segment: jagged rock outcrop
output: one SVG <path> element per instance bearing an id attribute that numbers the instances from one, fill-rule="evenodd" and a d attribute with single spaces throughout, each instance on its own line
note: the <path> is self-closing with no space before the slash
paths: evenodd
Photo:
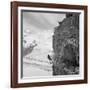
<path id="1" fill-rule="evenodd" d="M 62 22 L 59 22 L 59 26 L 55 27 L 55 29 L 53 37 L 53 45 L 54 55 L 53 70 L 53 75 L 63 75 L 78 74 L 79 72 L 79 14 L 77 13 L 68 13 L 67 12 L 66 17 Z"/>

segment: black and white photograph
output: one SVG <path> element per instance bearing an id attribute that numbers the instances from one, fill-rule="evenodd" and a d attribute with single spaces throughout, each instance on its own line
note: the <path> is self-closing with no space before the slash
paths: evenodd
<path id="1" fill-rule="evenodd" d="M 22 77 L 32 77 L 37 76 L 35 77 L 42 76 L 46 76 L 65 75 L 75 75 L 79 74 L 79 17 L 80 13 L 74 12 L 56 12 L 58 13 L 53 12 L 49 13 L 47 12 L 31 11 L 27 11 L 23 10 L 22 13 L 22 34 L 22 41 L 23 45 L 22 46 L 22 51 L 21 49 L 23 56 L 22 61 L 23 66 Z"/>

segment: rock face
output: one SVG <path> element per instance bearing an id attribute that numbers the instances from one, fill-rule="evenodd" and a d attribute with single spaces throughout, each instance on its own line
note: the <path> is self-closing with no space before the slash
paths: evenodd
<path id="1" fill-rule="evenodd" d="M 68 13 L 67 12 L 66 17 L 62 22 L 59 22 L 59 26 L 55 27 L 55 29 L 53 37 L 53 45 L 54 55 L 53 70 L 53 75 L 66 75 L 79 74 L 79 14 L 77 13 Z"/>

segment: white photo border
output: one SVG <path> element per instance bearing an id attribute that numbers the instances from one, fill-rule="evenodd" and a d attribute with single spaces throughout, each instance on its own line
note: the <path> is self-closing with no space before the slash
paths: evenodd
<path id="1" fill-rule="evenodd" d="M 39 82 L 54 81 L 59 81 L 74 80 L 84 80 L 84 10 L 80 10 L 72 9 L 73 10 L 69 9 L 61 9 L 47 8 L 43 8 L 29 7 L 23 7 L 19 6 L 18 9 L 18 83 L 28 83 Z M 79 40 L 80 46 L 79 50 L 80 48 L 80 74 L 78 75 L 70 75 L 56 76 L 45 76 L 41 77 L 41 76 L 37 78 L 38 77 L 34 78 L 36 77 L 32 78 L 34 77 L 29 78 L 25 77 L 26 78 L 21 78 L 21 10 L 32 10 L 47 11 L 52 11 L 56 12 L 54 11 L 61 12 L 75 12 L 80 13 L 80 25 L 79 23 L 80 27 L 79 34 L 79 38 L 80 42 Z"/>

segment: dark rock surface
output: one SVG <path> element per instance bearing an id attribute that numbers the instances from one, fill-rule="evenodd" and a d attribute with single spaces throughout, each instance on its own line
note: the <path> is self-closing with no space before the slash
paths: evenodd
<path id="1" fill-rule="evenodd" d="M 59 22 L 59 26 L 55 27 L 55 29 L 53 37 L 53 48 L 54 52 L 55 56 L 54 54 L 53 70 L 53 75 L 67 75 L 78 74 L 79 72 L 79 14 L 77 13 L 68 13 L 67 12 L 66 17 L 62 22 Z"/>

